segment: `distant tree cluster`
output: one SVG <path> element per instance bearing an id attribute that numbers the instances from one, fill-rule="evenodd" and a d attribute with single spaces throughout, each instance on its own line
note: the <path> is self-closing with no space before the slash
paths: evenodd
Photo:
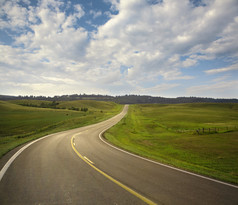
<path id="1" fill-rule="evenodd" d="M 57 107 L 55 106 L 59 105 L 59 103 L 55 101 L 51 102 L 53 103 L 45 103 L 43 101 L 40 105 L 40 107 L 45 108 L 52 108 L 57 109 Z"/>
<path id="2" fill-rule="evenodd" d="M 212 98 L 192 97 L 181 97 L 173 98 L 155 97 L 144 95 L 129 95 L 119 96 L 97 95 L 78 94 L 74 94 L 72 95 L 66 95 L 50 97 L 38 96 L 12 96 L 0 95 L 0 100 L 16 100 L 25 99 L 46 100 L 55 102 L 58 101 L 64 101 L 83 100 L 87 100 L 106 101 L 110 101 L 122 104 L 143 104 L 150 103 L 169 104 L 190 103 L 238 103 L 238 99 L 234 98 L 235 99 L 223 99 L 221 98 L 217 99 Z M 55 105 L 51 105 L 52 108 Z"/>
<path id="3" fill-rule="evenodd" d="M 19 105 L 30 107 L 40 107 L 40 106 L 35 104 L 29 103 L 20 103 Z"/>
<path id="4" fill-rule="evenodd" d="M 45 108 L 60 109 L 60 108 L 55 106 L 59 105 L 59 103 L 55 101 L 49 103 L 43 102 L 39 105 L 31 103 L 21 103 L 19 104 L 23 106 L 34 107 Z"/>
<path id="5" fill-rule="evenodd" d="M 62 107 L 58 106 L 59 104 L 58 102 L 54 101 L 53 102 L 47 103 L 48 102 L 43 102 L 38 105 L 37 104 L 29 103 L 20 103 L 20 105 L 24 106 L 33 107 L 44 108 L 59 109 L 66 109 L 66 107 Z M 68 110 L 72 110 L 77 111 L 87 112 L 88 110 L 88 108 L 87 107 L 79 108 L 75 107 L 71 106 L 73 107 L 68 108 Z"/>
<path id="6" fill-rule="evenodd" d="M 87 112 L 88 110 L 88 108 L 80 108 L 72 107 L 67 109 L 70 109 L 68 110 L 80 111 Z"/>

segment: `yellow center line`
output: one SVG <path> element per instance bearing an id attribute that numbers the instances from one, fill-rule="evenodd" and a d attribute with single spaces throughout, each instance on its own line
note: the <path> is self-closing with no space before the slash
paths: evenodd
<path id="1" fill-rule="evenodd" d="M 140 199 L 146 203 L 150 205 L 156 205 L 156 203 L 145 197 L 135 191 L 127 186 L 123 184 L 109 175 L 104 172 L 96 167 L 92 164 L 79 153 L 76 149 L 73 143 L 73 138 L 77 135 L 74 135 L 71 139 L 71 145 L 76 154 L 85 162 L 98 172 L 107 178 L 121 187 L 132 194 Z"/>
<path id="2" fill-rule="evenodd" d="M 84 157 L 85 159 L 92 164 L 95 164 L 85 156 Z"/>

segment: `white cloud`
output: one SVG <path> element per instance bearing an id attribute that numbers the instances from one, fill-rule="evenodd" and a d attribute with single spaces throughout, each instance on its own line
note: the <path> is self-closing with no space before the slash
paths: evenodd
<path id="1" fill-rule="evenodd" d="M 112 4 L 111 5 L 111 11 L 113 11 L 114 12 L 119 10 L 120 0 L 104 0 L 104 2 Z"/>
<path id="2" fill-rule="evenodd" d="M 1 8 L 0 9 L 0 17 L 4 15 L 7 20 L 8 21 L 1 21 L 0 28 L 5 28 L 3 27 L 10 28 L 16 30 L 21 28 L 27 26 L 27 9 L 23 7 L 22 7 L 15 3 L 11 1 L 6 1 L 5 4 L 0 4 Z"/>
<path id="3" fill-rule="evenodd" d="M 77 84 L 76 81 L 72 80 L 73 79 L 66 78 L 52 77 L 43 76 L 42 78 L 47 80 L 48 81 L 56 82 L 68 84 Z"/>
<path id="4" fill-rule="evenodd" d="M 26 50 L 38 50 L 34 53 L 42 58 L 47 58 L 51 61 L 68 60 L 74 60 L 81 59 L 84 54 L 84 50 L 87 43 L 87 37 L 88 33 L 85 29 L 81 28 L 74 28 L 75 22 L 76 24 L 76 19 L 81 17 L 84 13 L 80 5 L 75 5 L 75 13 L 72 15 L 66 17 L 64 12 L 61 12 L 56 6 L 54 11 L 49 6 L 49 2 L 44 2 L 43 3 L 39 8 L 35 9 L 36 14 L 35 18 L 39 19 L 40 23 L 38 24 L 33 24 L 29 26 L 32 31 L 30 31 L 26 34 L 22 34 L 16 41 L 16 45 L 24 45 Z M 54 1 L 54 3 L 50 6 L 57 5 Z"/>
<path id="5" fill-rule="evenodd" d="M 222 82 L 230 80 L 228 79 L 231 78 L 231 75 L 226 75 L 219 77 L 212 80 L 212 82 Z"/>
<path id="6" fill-rule="evenodd" d="M 175 70 L 172 70 L 165 72 L 164 71 L 160 74 L 163 76 L 165 80 L 182 80 L 180 79 L 187 80 L 195 78 L 192 76 L 183 76 L 181 72 L 177 70 L 173 69 Z"/>
<path id="7" fill-rule="evenodd" d="M 206 70 L 205 73 L 210 74 L 214 74 L 218 73 L 231 71 L 236 70 L 238 70 L 238 63 L 232 65 L 230 66 L 221 68 L 215 69 Z"/>
<path id="8" fill-rule="evenodd" d="M 232 98 L 238 98 L 237 89 L 238 85 L 238 81 L 236 80 L 232 80 L 234 81 L 222 81 L 216 82 L 213 84 L 201 85 L 197 86 L 193 86 L 187 89 L 187 94 L 191 96 L 202 96 L 224 98 L 231 98 L 232 95 Z"/>
<path id="9" fill-rule="evenodd" d="M 103 12 L 99 11 L 90 10 L 90 14 L 94 16 L 93 17 L 94 19 L 102 15 L 102 13 Z"/>
<path id="10" fill-rule="evenodd" d="M 183 67 L 190 67 L 197 64 L 197 60 L 189 58 L 186 59 L 186 60 L 182 62 Z"/>
<path id="11" fill-rule="evenodd" d="M 143 90 L 143 84 L 150 82 L 157 85 L 152 88 L 144 88 L 145 93 L 162 91 L 166 88 L 174 88 L 178 85 L 170 81 L 176 80 L 185 81 L 196 77 L 184 74 L 183 68 L 189 69 L 193 66 L 198 65 L 200 60 L 212 60 L 222 57 L 228 57 L 232 65 L 224 68 L 205 70 L 208 75 L 237 69 L 238 49 L 237 35 L 238 31 L 238 0 L 212 0 L 197 6 L 192 5 L 188 0 L 175 1 L 169 0 L 160 1 L 156 4 L 152 4 L 145 0 L 103 0 L 111 5 L 111 13 L 118 11 L 117 15 L 107 15 L 111 18 L 103 25 L 98 26 L 96 31 L 91 32 L 82 27 L 78 22 L 82 20 L 85 15 L 84 7 L 78 4 L 73 6 L 73 12 L 68 13 L 63 10 L 64 6 L 70 7 L 69 3 L 53 0 L 43 0 L 38 2 L 37 6 L 22 7 L 17 2 L 9 0 L 1 4 L 0 13 L 0 29 L 8 28 L 13 32 L 17 30 L 19 35 L 14 36 L 15 41 L 12 46 L 0 45 L 1 54 L 0 59 L 1 71 L 6 71 L 1 78 L 11 81 L 16 78 L 12 71 L 22 71 L 21 79 L 24 89 L 29 83 L 26 77 L 34 77 L 37 86 L 41 83 L 55 89 L 53 82 L 57 85 L 61 81 L 65 86 L 65 90 L 76 89 L 76 94 L 80 89 L 93 90 L 99 90 L 103 92 L 113 92 L 110 88 L 115 89 L 115 92 L 124 92 L 119 89 L 130 91 Z M 101 11 L 90 10 L 91 17 L 96 18 L 102 15 Z M 194 91 L 199 92 L 206 91 L 204 87 L 192 87 Z M 122 66 L 126 68 L 124 72 L 120 70 Z M 36 92 L 44 91 L 43 87 Z M 171 82 L 171 86 L 164 82 Z M 62 91 L 64 87 L 58 86 Z"/>
<path id="12" fill-rule="evenodd" d="M 226 56 L 238 58 L 238 44 L 237 40 L 238 32 L 238 17 L 235 17 L 233 21 L 230 22 L 227 26 L 222 32 L 222 33 L 218 38 L 218 39 L 212 42 L 208 48 L 204 49 L 204 53 L 208 55 L 213 55 L 219 57 L 224 57 Z"/>
<path id="13" fill-rule="evenodd" d="M 164 84 L 157 85 L 153 87 L 145 88 L 138 88 L 137 93 L 139 90 L 139 93 L 145 94 L 160 95 L 161 92 L 170 90 L 170 89 L 180 86 L 180 84 L 168 84 L 164 83 Z"/>
<path id="14" fill-rule="evenodd" d="M 204 58 L 208 59 L 212 57 L 206 56 L 206 54 L 215 56 L 215 52 L 207 53 L 219 35 L 220 39 L 222 34 L 227 28 L 227 22 L 233 22 L 233 18 L 238 14 L 234 11 L 238 8 L 238 4 L 234 1 L 229 1 L 225 3 L 220 1 L 211 1 L 205 6 L 192 8 L 188 1 L 164 1 L 163 4 L 149 5 L 144 1 L 125 1 L 121 0 L 119 7 L 120 11 L 118 15 L 114 16 L 104 25 L 99 28 L 97 33 L 94 37 L 95 40 L 90 43 L 89 52 L 90 57 L 103 55 L 103 59 L 109 58 L 129 67 L 133 66 L 129 73 L 135 78 L 142 73 L 146 75 L 150 72 L 157 73 L 168 78 L 167 72 L 173 72 L 178 73 L 177 69 L 183 67 L 189 67 L 197 64 L 198 60 Z M 189 57 L 183 61 L 178 58 L 185 55 Z M 184 77 L 183 76 L 173 79 L 191 79 L 191 77 Z M 228 15 L 228 12 L 222 8 L 232 8 Z M 178 56 L 172 63 L 171 56 Z M 190 58 L 198 53 L 201 53 L 195 58 Z M 233 37 L 236 36 L 233 32 Z"/>
<path id="15" fill-rule="evenodd" d="M 80 5 L 81 4 L 78 4 L 74 6 L 75 10 L 74 16 L 76 16 L 79 20 L 85 13 Z"/>

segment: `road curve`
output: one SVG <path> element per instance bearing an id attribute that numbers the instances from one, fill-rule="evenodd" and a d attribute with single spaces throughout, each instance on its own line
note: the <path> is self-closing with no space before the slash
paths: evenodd
<path id="1" fill-rule="evenodd" d="M 238 187 L 219 183 L 156 164 L 133 156 L 109 146 L 99 138 L 99 134 L 104 130 L 116 124 L 127 112 L 128 106 L 125 106 L 124 110 L 118 115 L 106 121 L 93 125 L 85 127 L 53 134 L 45 138 L 34 143 L 23 151 L 12 163 L 8 168 L 0 181 L 0 204 L 109 204 L 177 204 L 238 204 Z M 1 158 L 0 164 L 5 159 Z"/>

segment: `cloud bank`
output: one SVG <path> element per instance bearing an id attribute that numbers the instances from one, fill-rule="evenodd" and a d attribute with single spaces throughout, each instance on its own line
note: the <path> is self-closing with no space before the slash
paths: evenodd
<path id="1" fill-rule="evenodd" d="M 194 1 L 184 0 L 178 1 L 168 0 L 160 1 L 138 0 L 104 0 L 103 3 L 109 5 L 108 12 L 90 9 L 86 9 L 86 5 L 73 3 L 69 1 L 41 0 L 34 4 L 30 1 L 24 1 L 3 1 L 0 5 L 0 27 L 1 31 L 0 48 L 0 86 L 3 94 L 21 94 L 46 95 L 84 93 L 96 93 L 117 95 L 122 94 L 145 94 L 169 96 L 189 96 L 238 97 L 238 90 L 231 86 L 238 83 L 234 77 L 237 73 L 238 51 L 238 0 L 224 0 Z M 223 74 L 230 73 L 224 82 L 211 81 Z M 93 20 L 105 16 L 106 23 L 93 25 Z M 95 26 L 93 30 L 88 28 L 86 24 Z M 205 82 L 209 80 L 213 83 Z"/>

